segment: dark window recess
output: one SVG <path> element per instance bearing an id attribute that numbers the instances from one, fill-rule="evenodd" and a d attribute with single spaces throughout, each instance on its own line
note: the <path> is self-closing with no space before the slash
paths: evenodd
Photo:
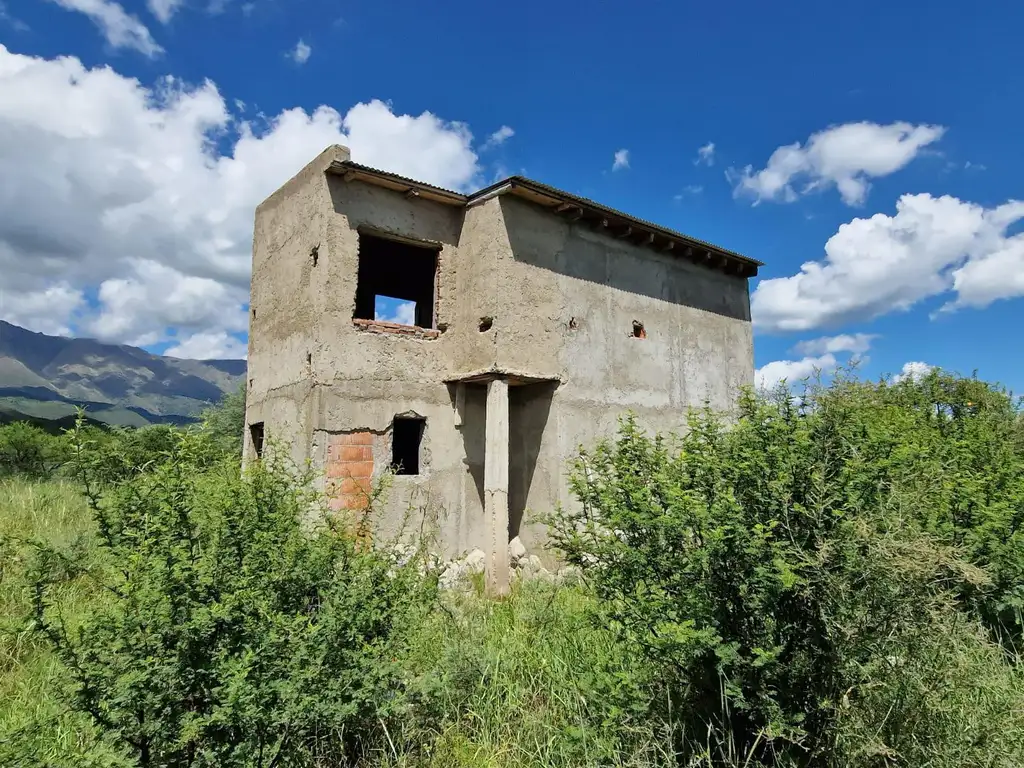
<path id="1" fill-rule="evenodd" d="M 421 444 L 426 420 L 419 418 L 395 418 L 393 422 L 392 435 L 392 470 L 399 475 L 418 475 L 420 468 L 420 456 Z"/>
<path id="2" fill-rule="evenodd" d="M 434 297 L 438 255 L 437 250 L 429 247 L 419 247 L 360 233 L 359 242 L 358 275 L 354 319 L 375 320 L 375 306 L 378 295 L 415 303 L 414 325 L 424 328 L 434 328 Z"/>
<path id="3" fill-rule="evenodd" d="M 264 450 L 264 423 L 260 422 L 249 425 L 250 436 L 255 454 L 257 458 L 261 458 Z"/>

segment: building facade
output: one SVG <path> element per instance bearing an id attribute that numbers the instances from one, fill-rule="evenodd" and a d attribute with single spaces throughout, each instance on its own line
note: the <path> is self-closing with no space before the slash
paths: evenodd
<path id="1" fill-rule="evenodd" d="M 382 535 L 394 536 L 403 525 L 415 529 L 424 510 L 437 517 L 441 555 L 452 556 L 477 548 L 487 553 L 488 583 L 498 593 L 508 586 L 507 544 L 514 536 L 543 557 L 544 530 L 529 514 L 569 503 L 567 464 L 579 447 L 614 433 L 619 416 L 631 410 L 642 425 L 663 430 L 681 428 L 690 405 L 730 406 L 739 388 L 754 381 L 748 283 L 760 263 L 521 177 L 514 177 L 467 196 L 352 163 L 345 147 L 328 148 L 256 209 L 253 249 L 245 455 L 249 461 L 271 440 L 289 448 L 292 458 L 320 469 L 334 509 L 361 509 L 372 481 L 392 469 L 394 477 L 375 521 Z M 376 298 L 383 296 L 415 303 L 407 325 L 376 320 Z"/>

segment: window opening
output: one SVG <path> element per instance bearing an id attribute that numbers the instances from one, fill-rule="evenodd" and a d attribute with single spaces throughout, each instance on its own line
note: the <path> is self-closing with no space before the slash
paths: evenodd
<path id="1" fill-rule="evenodd" d="M 392 429 L 392 470 L 398 475 L 420 475 L 420 451 L 425 424 L 425 420 L 421 418 L 404 418 L 396 417 L 393 422 Z"/>
<path id="2" fill-rule="evenodd" d="M 251 441 L 257 458 L 261 458 L 264 450 L 264 422 L 250 424 L 249 428 Z"/>
<path id="3" fill-rule="evenodd" d="M 387 321 L 433 329 L 435 326 L 434 301 L 438 254 L 436 248 L 412 245 L 360 232 L 359 237 L 358 273 L 354 319 Z"/>

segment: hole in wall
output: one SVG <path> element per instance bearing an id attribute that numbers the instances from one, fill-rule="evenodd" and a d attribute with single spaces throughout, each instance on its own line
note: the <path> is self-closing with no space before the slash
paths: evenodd
<path id="1" fill-rule="evenodd" d="M 354 319 L 391 322 L 434 329 L 434 295 L 439 252 L 434 248 L 417 246 L 359 232 L 359 260 Z"/>
<path id="2" fill-rule="evenodd" d="M 398 475 L 420 475 L 420 462 L 422 441 L 425 425 L 425 419 L 418 417 L 395 417 L 392 424 L 392 470 Z"/>
<path id="3" fill-rule="evenodd" d="M 261 459 L 264 448 L 264 422 L 249 424 L 250 437 L 256 457 Z"/>
<path id="4" fill-rule="evenodd" d="M 312 360 L 312 356 L 310 352 L 306 352 L 306 362 L 307 366 L 311 366 Z"/>
<path id="5" fill-rule="evenodd" d="M 311 250 L 311 258 L 312 266 L 317 268 L 318 262 L 318 255 L 319 245 L 315 245 Z"/>
<path id="6" fill-rule="evenodd" d="M 632 323 L 632 336 L 635 338 L 646 338 L 646 333 L 644 325 L 642 322 L 635 320 Z"/>
<path id="7" fill-rule="evenodd" d="M 576 330 L 579 326 L 579 322 L 575 316 L 570 318 L 568 325 L 569 330 Z"/>
<path id="8" fill-rule="evenodd" d="M 484 332 L 488 331 L 492 328 L 493 322 L 493 318 L 489 316 L 485 316 L 480 318 L 479 325 L 479 331 Z"/>

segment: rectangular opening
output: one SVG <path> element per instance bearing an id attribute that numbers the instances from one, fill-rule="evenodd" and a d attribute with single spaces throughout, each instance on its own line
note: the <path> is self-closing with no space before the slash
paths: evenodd
<path id="1" fill-rule="evenodd" d="M 393 422 L 392 429 L 392 470 L 398 475 L 420 475 L 420 455 L 422 438 L 425 424 L 425 420 L 421 418 L 404 418 L 396 417 Z"/>
<path id="2" fill-rule="evenodd" d="M 358 273 L 354 319 L 386 321 L 432 329 L 435 325 L 434 310 L 435 282 L 438 258 L 437 248 L 426 246 L 421 247 L 359 232 Z"/>
<path id="3" fill-rule="evenodd" d="M 250 437 L 254 452 L 257 458 L 261 458 L 264 450 L 264 422 L 254 423 L 249 426 Z"/>

